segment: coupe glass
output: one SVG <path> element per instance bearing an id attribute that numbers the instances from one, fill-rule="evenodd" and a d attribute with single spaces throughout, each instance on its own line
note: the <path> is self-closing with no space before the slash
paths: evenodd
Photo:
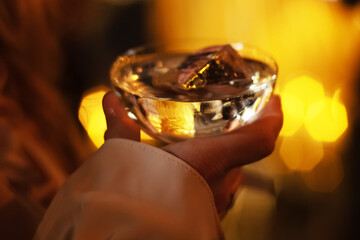
<path id="1" fill-rule="evenodd" d="M 179 66 L 195 52 L 167 46 L 158 47 L 148 46 L 131 49 L 117 58 L 111 69 L 111 82 L 121 102 L 125 105 L 129 116 L 137 122 L 148 135 L 168 143 L 196 137 L 205 137 L 223 134 L 238 128 L 252 121 L 266 104 L 272 93 L 277 77 L 277 64 L 271 57 L 259 49 L 240 43 L 232 43 L 231 45 L 244 60 L 247 66 L 251 71 L 251 75 L 245 79 L 234 79 L 198 86 L 194 86 L 190 89 L 182 89 L 177 82 Z"/>

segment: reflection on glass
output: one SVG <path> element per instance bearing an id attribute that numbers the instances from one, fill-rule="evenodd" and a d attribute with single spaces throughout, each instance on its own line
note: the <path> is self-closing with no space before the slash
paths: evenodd
<path id="1" fill-rule="evenodd" d="M 247 123 L 263 108 L 272 92 L 277 76 L 277 65 L 270 57 L 254 48 L 247 47 L 238 43 L 231 45 L 219 45 L 206 48 L 196 52 L 174 52 L 151 48 L 140 48 L 131 50 L 116 60 L 111 71 L 111 79 L 118 96 L 124 103 L 128 111 L 135 115 L 139 123 L 147 133 L 166 142 L 172 142 L 194 137 L 201 137 L 221 134 L 230 131 Z"/>

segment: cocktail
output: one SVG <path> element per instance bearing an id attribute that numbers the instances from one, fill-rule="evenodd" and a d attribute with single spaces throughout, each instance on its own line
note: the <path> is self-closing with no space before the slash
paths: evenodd
<path id="1" fill-rule="evenodd" d="M 129 50 L 124 54 L 118 57 L 111 70 L 111 81 L 119 98 L 124 104 L 130 117 L 137 121 L 146 133 L 167 143 L 180 141 L 188 138 L 213 136 L 226 133 L 242 126 L 252 121 L 266 104 L 272 93 L 277 77 L 277 63 L 265 53 L 255 48 L 239 43 L 232 44 L 218 45 L 204 47 L 194 51 L 186 51 L 176 50 L 165 47 L 141 47 Z"/>

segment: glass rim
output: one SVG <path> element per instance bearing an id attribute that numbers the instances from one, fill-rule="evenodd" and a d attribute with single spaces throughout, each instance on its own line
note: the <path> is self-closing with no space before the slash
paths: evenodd
<path id="1" fill-rule="evenodd" d="M 229 43 L 209 44 L 207 46 L 205 42 L 202 47 L 187 50 L 184 48 L 178 47 L 182 45 L 175 46 L 176 44 L 171 45 L 159 43 L 151 43 L 131 48 L 127 50 L 123 53 L 117 56 L 111 67 L 110 72 L 110 80 L 113 87 L 115 86 L 122 89 L 122 90 L 127 92 L 129 91 L 117 85 L 114 76 L 114 72 L 124 67 L 131 65 L 132 63 L 130 60 L 126 61 L 123 59 L 127 59 L 130 57 L 134 57 L 149 54 L 154 54 L 158 53 L 167 54 L 191 54 L 198 49 L 200 49 L 208 46 L 212 46 L 230 44 L 240 55 L 240 56 L 255 60 L 260 61 L 270 66 L 273 71 L 271 75 L 274 81 L 274 87 L 278 77 L 278 65 L 274 58 L 269 54 L 263 50 L 253 45 L 241 42 L 227 42 Z M 173 101 L 167 98 L 146 96 L 141 97 L 145 97 L 160 100 Z M 240 95 L 249 90 L 245 90 L 238 93 Z M 169 50 L 168 46 L 173 46 L 173 50 Z M 212 99 L 204 99 L 210 101 Z"/>

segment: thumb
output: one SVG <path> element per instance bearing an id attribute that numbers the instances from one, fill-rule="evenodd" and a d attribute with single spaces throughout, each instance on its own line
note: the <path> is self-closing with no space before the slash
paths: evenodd
<path id="1" fill-rule="evenodd" d="M 123 107 L 115 93 L 111 91 L 111 92 L 106 93 L 103 99 L 103 108 L 106 119 L 107 125 L 107 129 L 105 133 L 105 140 L 112 138 L 124 138 L 139 141 L 140 139 L 140 128 L 133 120 L 128 117 L 126 109 Z"/>

